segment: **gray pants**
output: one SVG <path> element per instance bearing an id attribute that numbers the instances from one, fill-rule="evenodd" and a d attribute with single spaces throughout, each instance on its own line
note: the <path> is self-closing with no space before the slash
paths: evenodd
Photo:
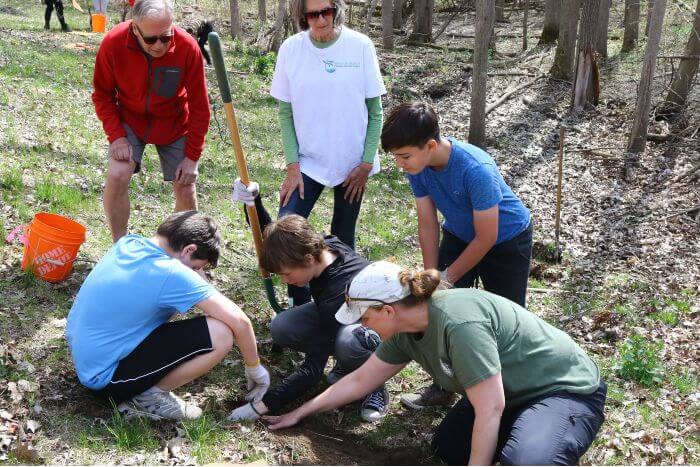
<path id="1" fill-rule="evenodd" d="M 309 346 L 312 338 L 321 332 L 316 305 L 313 301 L 299 306 L 294 307 L 279 314 L 271 321 L 270 328 L 273 340 L 277 345 L 306 353 L 310 352 Z M 334 354 L 339 366 L 343 371 L 350 372 L 360 367 L 370 356 L 381 342 L 379 336 L 373 331 L 358 324 L 341 326 L 336 336 Z"/>

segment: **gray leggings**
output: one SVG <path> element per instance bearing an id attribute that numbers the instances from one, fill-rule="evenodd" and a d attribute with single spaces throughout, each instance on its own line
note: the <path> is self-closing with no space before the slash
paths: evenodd
<path id="1" fill-rule="evenodd" d="M 317 308 L 315 302 L 309 302 L 279 314 L 271 321 L 270 328 L 274 342 L 282 347 L 290 348 L 301 352 L 308 353 L 308 347 L 313 337 L 321 331 L 318 316 Z M 373 331 L 358 324 L 341 326 L 336 335 L 334 355 L 342 370 L 350 372 L 358 368 L 370 357 L 381 341 L 378 335 Z"/>

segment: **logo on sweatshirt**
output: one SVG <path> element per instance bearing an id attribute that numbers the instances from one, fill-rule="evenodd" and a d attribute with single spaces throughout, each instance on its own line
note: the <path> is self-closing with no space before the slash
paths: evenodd
<path id="1" fill-rule="evenodd" d="M 444 360 L 445 359 L 440 359 L 440 365 L 442 370 L 448 377 L 452 378 L 454 375 L 453 369 L 452 368 L 448 361 Z"/>

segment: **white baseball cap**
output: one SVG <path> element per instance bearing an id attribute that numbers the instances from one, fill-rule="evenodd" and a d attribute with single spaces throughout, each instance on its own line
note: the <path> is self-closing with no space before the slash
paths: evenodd
<path id="1" fill-rule="evenodd" d="M 367 266 L 354 277 L 346 291 L 345 302 L 335 314 L 336 320 L 343 324 L 352 324 L 358 321 L 370 306 L 375 306 L 398 301 L 410 295 L 409 287 L 401 284 L 399 280 L 399 274 L 405 269 L 398 265 L 387 261 L 378 261 Z"/>

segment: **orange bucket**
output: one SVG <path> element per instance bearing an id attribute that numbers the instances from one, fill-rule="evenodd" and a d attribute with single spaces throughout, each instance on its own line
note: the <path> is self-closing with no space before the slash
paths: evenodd
<path id="1" fill-rule="evenodd" d="M 59 282 L 65 279 L 71 271 L 79 249 L 85 238 L 86 228 L 79 223 L 60 215 L 49 213 L 39 213 L 34 216 L 32 223 L 27 227 L 27 240 L 25 244 L 24 254 L 21 266 L 24 270 L 32 266 L 34 275 L 50 282 Z"/>
<path id="2" fill-rule="evenodd" d="M 101 33 L 105 33 L 107 18 L 106 14 L 100 13 L 95 13 L 91 15 L 92 32 Z"/>

